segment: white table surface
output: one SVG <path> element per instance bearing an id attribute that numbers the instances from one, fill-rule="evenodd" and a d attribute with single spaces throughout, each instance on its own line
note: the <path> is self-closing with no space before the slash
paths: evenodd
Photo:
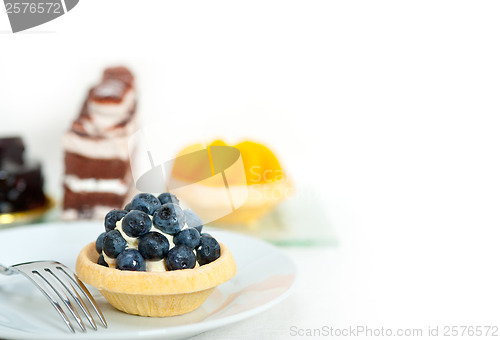
<path id="1" fill-rule="evenodd" d="M 334 313 L 332 307 L 338 295 L 333 289 L 336 264 L 331 263 L 338 251 L 333 248 L 322 248 L 282 248 L 294 261 L 299 271 L 296 284 L 292 295 L 276 306 L 269 310 L 251 318 L 232 325 L 207 332 L 193 338 L 194 339 L 249 339 L 253 338 L 266 339 L 281 339 L 290 337 L 290 327 L 304 325 L 317 325 L 322 323 L 329 324 L 334 321 Z M 312 301 L 315 296 L 318 300 Z M 328 270 L 321 269 L 328 268 Z"/>
<path id="2" fill-rule="evenodd" d="M 297 335 L 300 330 L 331 328 L 345 330 L 362 326 L 374 332 L 381 329 L 396 331 L 422 331 L 423 336 L 403 336 L 395 338 L 427 338 L 429 329 L 439 329 L 439 336 L 430 338 L 444 338 L 445 327 L 457 326 L 460 333 L 464 326 L 500 326 L 498 321 L 499 309 L 498 276 L 494 271 L 496 261 L 493 257 L 480 259 L 474 256 L 457 256 L 457 261 L 453 260 L 453 250 L 440 245 L 435 252 L 429 245 L 422 248 L 422 253 L 410 255 L 413 251 L 411 247 L 406 251 L 374 237 L 372 246 L 343 242 L 340 246 L 332 248 L 283 248 L 284 252 L 293 259 L 299 270 L 296 286 L 292 295 L 278 305 L 259 315 L 232 325 L 198 335 L 194 339 L 279 339 L 304 338 Z M 498 250 L 491 248 L 482 250 L 479 256 L 494 255 Z M 374 338 L 368 334 L 360 332 L 358 336 L 346 336 L 342 338 Z M 458 251 L 465 254 L 472 248 L 464 244 Z"/>

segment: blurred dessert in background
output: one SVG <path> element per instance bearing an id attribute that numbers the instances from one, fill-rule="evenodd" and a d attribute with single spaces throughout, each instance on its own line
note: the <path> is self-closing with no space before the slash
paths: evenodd
<path id="1" fill-rule="evenodd" d="M 277 204 L 293 194 L 294 189 L 291 181 L 283 170 L 275 154 L 265 145 L 251 141 L 244 141 L 231 147 L 221 140 L 216 140 L 205 149 L 201 144 L 190 145 L 179 153 L 173 165 L 169 188 L 199 214 L 206 223 L 204 216 L 214 217 L 217 212 L 219 216 L 209 220 L 221 224 L 242 224 L 250 226 L 259 219 L 271 211 Z M 236 148 L 240 152 L 237 156 L 230 150 Z M 200 152 L 200 157 L 186 157 Z M 238 164 L 238 156 L 242 161 L 242 166 Z M 222 173 L 221 180 L 216 176 Z M 206 150 L 206 157 L 202 152 Z M 205 197 L 212 197 L 208 201 Z"/>
<path id="2" fill-rule="evenodd" d="M 12 213 L 44 207 L 47 201 L 43 191 L 44 179 L 41 165 L 38 161 L 25 160 L 24 153 L 25 147 L 23 141 L 20 137 L 4 137 L 0 139 L 0 214 Z"/>
<path id="3" fill-rule="evenodd" d="M 134 85 L 134 78 L 131 72 L 124 66 L 105 69 L 101 82 L 90 90 L 79 115 L 72 124 L 71 128 L 64 136 L 63 140 L 65 169 L 64 182 L 63 219 L 69 220 L 78 219 L 102 219 L 108 211 L 114 208 L 122 208 L 131 194 L 133 180 L 131 174 L 128 146 L 129 137 L 137 130 L 136 99 L 136 93 Z"/>

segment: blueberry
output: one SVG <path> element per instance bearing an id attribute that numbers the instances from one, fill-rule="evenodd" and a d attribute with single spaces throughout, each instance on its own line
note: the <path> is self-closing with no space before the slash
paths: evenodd
<path id="1" fill-rule="evenodd" d="M 103 254 L 101 254 L 98 259 L 97 264 L 107 267 L 109 267 L 109 266 L 106 262 L 104 258 Z"/>
<path id="2" fill-rule="evenodd" d="M 186 219 L 182 209 L 178 204 L 167 203 L 158 208 L 155 212 L 153 216 L 153 222 L 156 227 L 163 232 L 171 235 L 175 235 L 177 233 L 182 229 L 185 224 Z"/>
<path id="3" fill-rule="evenodd" d="M 117 258 L 116 263 L 116 268 L 121 270 L 134 271 L 146 271 L 146 263 L 144 259 L 137 249 L 127 249 L 121 253 Z"/>
<path id="4" fill-rule="evenodd" d="M 155 210 L 161 206 L 160 200 L 158 198 L 151 194 L 147 193 L 140 193 L 135 196 L 132 201 L 130 206 L 132 210 L 139 210 L 151 215 L 153 214 Z"/>
<path id="5" fill-rule="evenodd" d="M 166 257 L 169 250 L 169 242 L 167 238 L 163 235 L 157 232 L 150 232 L 140 237 L 138 245 L 138 249 L 142 256 L 147 260 L 157 261 L 162 259 Z"/>
<path id="6" fill-rule="evenodd" d="M 131 211 L 132 209 L 132 204 L 130 203 L 128 203 L 124 208 L 123 210 L 127 212 Z"/>
<path id="7" fill-rule="evenodd" d="M 122 221 L 122 229 L 125 233 L 127 235 L 131 237 L 139 237 L 149 232 L 152 226 L 151 220 L 148 214 L 142 211 L 137 210 L 133 210 L 126 214 Z"/>
<path id="8" fill-rule="evenodd" d="M 192 210 L 187 209 L 183 211 L 186 217 L 186 222 L 189 227 L 197 229 L 200 234 L 201 232 L 203 227 L 203 223 L 202 221 L 197 214 L 192 211 Z"/>
<path id="9" fill-rule="evenodd" d="M 127 243 L 125 239 L 124 239 L 119 231 L 115 229 L 107 233 L 104 237 L 102 247 L 103 250 L 106 255 L 111 258 L 116 258 L 119 254 L 125 250 Z"/>
<path id="10" fill-rule="evenodd" d="M 103 241 L 104 237 L 106 234 L 106 232 L 102 232 L 98 237 L 95 244 L 97 252 L 100 254 L 102 253 Z"/>
<path id="11" fill-rule="evenodd" d="M 166 265 L 168 270 L 177 270 L 181 269 L 194 268 L 196 264 L 196 257 L 193 252 L 190 248 L 184 245 L 178 245 L 171 249 L 168 253 L 166 260 Z"/>
<path id="12" fill-rule="evenodd" d="M 185 245 L 192 249 L 196 248 L 199 245 L 200 241 L 200 234 L 197 229 L 193 228 L 186 228 L 178 233 L 174 236 L 173 241 L 175 245 Z"/>
<path id="13" fill-rule="evenodd" d="M 108 212 L 105 217 L 105 228 L 108 233 L 110 231 L 116 228 L 116 222 L 123 218 L 127 213 L 125 210 L 116 210 L 116 209 Z"/>
<path id="14" fill-rule="evenodd" d="M 179 205 L 179 201 L 177 197 L 174 195 L 168 192 L 166 192 L 159 195 L 158 198 L 163 206 L 163 204 L 171 203 Z"/>
<path id="15" fill-rule="evenodd" d="M 208 234 L 202 234 L 200 240 L 200 244 L 196 251 L 196 257 L 200 265 L 207 264 L 219 258 L 220 256 L 220 246 L 217 240 Z"/>

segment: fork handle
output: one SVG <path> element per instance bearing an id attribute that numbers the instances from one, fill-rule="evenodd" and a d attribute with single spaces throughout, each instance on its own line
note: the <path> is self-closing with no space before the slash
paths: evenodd
<path id="1" fill-rule="evenodd" d="M 9 275 L 15 274 L 17 272 L 13 270 L 0 264 L 0 274 Z"/>

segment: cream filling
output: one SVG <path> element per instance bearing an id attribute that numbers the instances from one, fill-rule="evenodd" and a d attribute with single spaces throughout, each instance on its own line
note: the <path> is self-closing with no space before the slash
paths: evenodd
<path id="1" fill-rule="evenodd" d="M 110 268 L 116 268 L 116 259 L 114 258 L 108 257 L 104 251 L 101 253 L 103 254 L 103 258 Z"/>
<path id="2" fill-rule="evenodd" d="M 92 212 L 90 216 L 85 215 L 87 216 L 84 217 L 90 219 L 95 220 L 103 220 L 108 212 L 111 210 L 116 209 L 116 207 L 106 206 L 94 206 L 91 210 Z M 81 218 L 79 211 L 76 209 L 67 209 L 63 211 L 62 210 L 61 217 L 63 220 L 77 220 Z"/>
<path id="3" fill-rule="evenodd" d="M 139 238 L 129 237 L 123 230 L 122 227 L 122 220 L 117 221 L 115 229 L 118 230 L 127 243 L 126 249 L 138 249 Z M 157 261 L 146 260 L 146 271 L 153 272 L 163 272 L 167 270 L 165 259 Z M 169 242 L 169 250 L 175 246 L 173 240 L 173 236 L 163 232 L 158 229 L 153 225 L 150 232 L 157 232 L 161 234 L 167 238 Z M 110 258 L 103 252 L 104 259 L 108 264 L 110 268 L 116 268 L 116 259 Z M 181 230 L 188 228 L 186 223 Z M 195 268 L 200 266 L 196 260 Z M 195 250 L 193 250 L 194 255 L 196 256 Z M 150 218 L 152 221 L 152 217 L 148 215 Z"/>
<path id="4" fill-rule="evenodd" d="M 96 179 L 94 178 L 82 179 L 74 175 L 66 175 L 64 181 L 67 186 L 74 192 L 100 192 L 111 193 L 119 195 L 123 195 L 127 193 L 129 189 L 128 185 L 119 179 Z"/>
<path id="5" fill-rule="evenodd" d="M 92 101 L 89 101 L 88 106 L 88 111 L 90 116 L 95 124 L 95 127 L 99 130 L 104 130 L 117 124 L 124 120 L 127 116 L 134 105 L 136 97 L 135 92 L 132 88 L 125 95 L 120 103 L 100 103 Z"/>
<path id="6" fill-rule="evenodd" d="M 131 237 L 129 236 L 123 231 L 122 226 L 122 220 L 120 220 L 116 223 L 116 227 L 115 229 L 119 231 L 123 238 L 126 240 L 127 244 L 126 249 L 138 249 L 138 245 L 139 239 L 137 238 Z"/>
<path id="7" fill-rule="evenodd" d="M 83 123 L 83 129 L 91 136 L 95 136 L 104 135 L 108 138 L 114 138 L 118 137 L 129 136 L 133 134 L 138 128 L 138 119 L 136 114 L 135 113 L 127 124 L 120 126 L 114 125 L 105 129 L 96 127 L 92 119 L 87 119 L 83 120 L 82 125 Z"/>
<path id="8" fill-rule="evenodd" d="M 63 138 L 63 147 L 66 152 L 69 152 L 84 156 L 93 159 L 112 159 L 116 158 L 122 160 L 128 161 L 129 159 L 128 144 L 129 136 L 110 138 L 87 138 L 70 131 L 65 134 Z"/>
<path id="9" fill-rule="evenodd" d="M 146 260 L 146 270 L 150 272 L 160 272 L 167 271 L 167 270 L 164 258 L 163 260 L 155 261 Z"/>

